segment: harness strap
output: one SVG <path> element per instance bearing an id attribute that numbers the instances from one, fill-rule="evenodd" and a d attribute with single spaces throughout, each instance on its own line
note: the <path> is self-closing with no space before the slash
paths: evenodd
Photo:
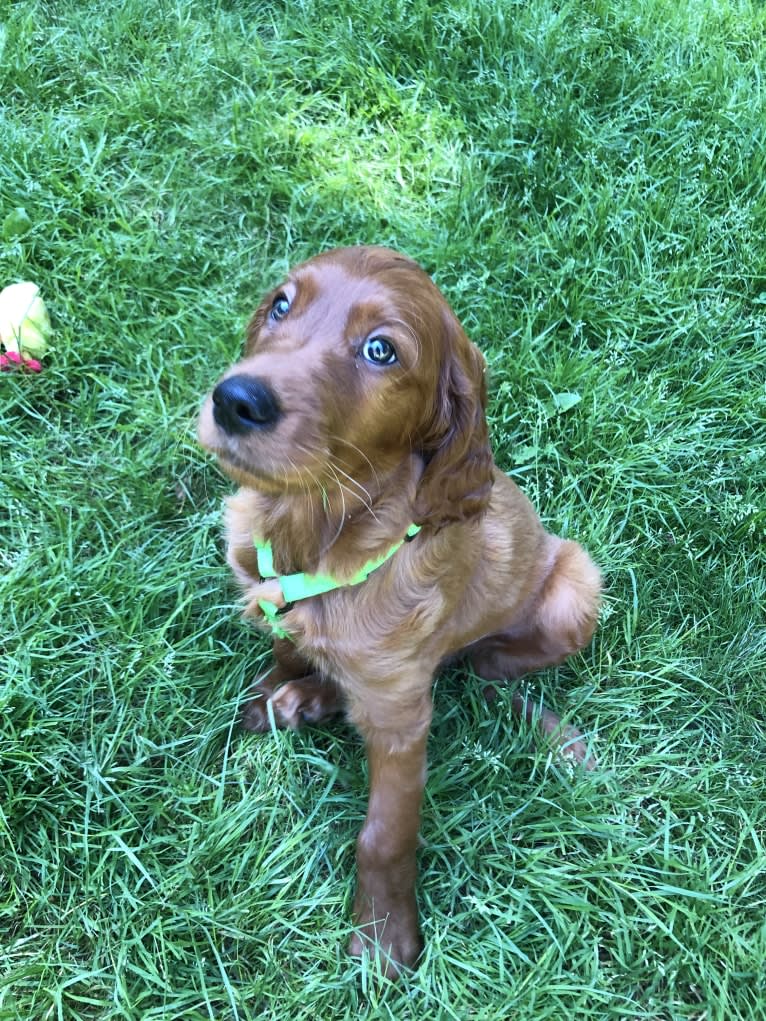
<path id="1" fill-rule="evenodd" d="M 383 555 L 367 563 L 354 575 L 346 581 L 339 581 L 330 575 L 310 574 L 303 572 L 280 576 L 275 572 L 273 562 L 273 553 L 270 542 L 262 542 L 254 538 L 259 573 L 262 579 L 274 578 L 278 581 L 285 603 L 289 604 L 340 588 L 361 584 L 376 570 L 389 560 L 405 542 L 414 537 L 420 530 L 421 526 L 411 524 L 403 538 L 396 543 Z M 289 637 L 288 633 L 279 621 L 280 607 L 270 600 L 262 599 L 257 602 L 270 624 L 274 634 L 278 637 Z"/>

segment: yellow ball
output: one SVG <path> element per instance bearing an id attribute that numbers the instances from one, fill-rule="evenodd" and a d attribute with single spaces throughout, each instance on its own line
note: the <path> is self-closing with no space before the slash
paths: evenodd
<path id="1" fill-rule="evenodd" d="M 0 339 L 7 352 L 17 352 L 23 356 L 38 358 L 43 357 L 51 331 L 51 325 L 47 311 L 36 284 L 29 282 L 22 282 L 8 286 L 0 292 Z"/>

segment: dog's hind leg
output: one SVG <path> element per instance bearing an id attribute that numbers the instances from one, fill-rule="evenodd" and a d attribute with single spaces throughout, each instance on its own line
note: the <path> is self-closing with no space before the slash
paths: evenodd
<path id="1" fill-rule="evenodd" d="M 487 681 L 506 682 L 540 669 L 560 663 L 570 655 L 587 645 L 591 638 L 597 621 L 601 583 L 599 571 L 582 548 L 574 541 L 553 540 L 558 544 L 551 569 L 528 615 L 507 630 L 487 637 L 469 650 L 468 660 L 475 674 Z M 551 710 L 538 705 L 531 699 L 517 692 L 512 698 L 512 710 L 519 716 L 538 723 L 543 732 L 561 748 L 563 752 L 591 769 L 595 765 L 582 735 L 576 728 L 562 724 L 560 717 Z M 486 692 L 489 698 L 494 690 L 491 686 Z"/>

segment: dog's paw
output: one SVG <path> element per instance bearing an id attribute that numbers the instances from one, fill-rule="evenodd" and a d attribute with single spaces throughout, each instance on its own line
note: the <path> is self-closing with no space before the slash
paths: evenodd
<path id="1" fill-rule="evenodd" d="M 333 683 L 314 676 L 288 681 L 275 689 L 263 684 L 255 684 L 249 693 L 250 697 L 242 712 L 242 726 L 246 729 L 260 733 L 270 731 L 269 706 L 273 714 L 274 722 L 277 728 L 296 730 L 306 723 L 316 723 L 327 717 L 341 713 L 343 706 L 338 689 Z"/>
<path id="2" fill-rule="evenodd" d="M 395 980 L 403 971 L 414 969 L 423 948 L 423 942 L 417 926 L 400 927 L 390 917 L 387 921 L 364 927 L 361 931 L 353 932 L 348 945 L 348 953 L 352 956 L 360 957 L 366 954 L 377 961 L 381 974 L 388 979 Z M 379 932 L 375 936 L 375 927 Z"/>
<path id="3" fill-rule="evenodd" d="M 372 901 L 359 885 L 356 896 L 354 915 L 357 928 L 352 934 L 348 946 L 349 955 L 360 957 L 366 954 L 377 961 L 381 974 L 390 979 L 395 979 L 405 970 L 414 968 L 423 949 L 423 941 L 419 929 L 417 905 L 414 892 L 383 895 Z"/>
<path id="4" fill-rule="evenodd" d="M 264 733 L 270 730 L 270 724 L 267 704 L 274 693 L 273 689 L 256 684 L 248 692 L 247 700 L 242 710 L 240 722 L 243 728 L 254 732 Z M 275 724 L 279 725 L 275 715 Z"/>
<path id="5" fill-rule="evenodd" d="M 564 723 L 558 715 L 549 709 L 542 709 L 539 716 L 538 725 L 556 753 L 564 759 L 589 771 L 594 770 L 598 764 L 589 747 L 584 736 L 576 727 Z"/>

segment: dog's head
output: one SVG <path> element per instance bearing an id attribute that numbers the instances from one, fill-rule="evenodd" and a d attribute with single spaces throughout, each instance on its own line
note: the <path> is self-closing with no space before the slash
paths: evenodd
<path id="1" fill-rule="evenodd" d="M 202 445 L 216 454 L 223 470 L 242 486 L 282 494 L 293 488 L 324 490 L 350 478 L 360 486 L 385 475 L 414 452 L 424 463 L 413 509 L 414 521 L 439 526 L 480 513 L 486 507 L 492 482 L 492 461 L 484 412 L 486 399 L 483 356 L 467 338 L 448 304 L 426 273 L 410 259 L 382 247 L 342 248 L 324 253 L 292 269 L 286 280 L 266 296 L 250 321 L 243 358 L 226 372 L 205 401 L 197 429 Z"/>

